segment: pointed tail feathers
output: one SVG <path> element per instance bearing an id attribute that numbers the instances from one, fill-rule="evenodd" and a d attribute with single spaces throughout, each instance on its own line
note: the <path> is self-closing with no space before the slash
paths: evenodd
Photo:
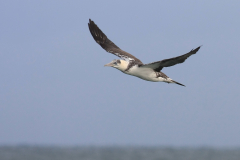
<path id="1" fill-rule="evenodd" d="M 171 82 L 182 86 L 186 86 L 182 84 L 173 80 L 171 80 Z"/>

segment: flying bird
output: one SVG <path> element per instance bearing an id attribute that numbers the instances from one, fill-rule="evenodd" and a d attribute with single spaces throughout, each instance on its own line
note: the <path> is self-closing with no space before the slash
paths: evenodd
<path id="1" fill-rule="evenodd" d="M 160 82 L 173 83 L 183 86 L 186 86 L 182 84 L 173 80 L 161 71 L 164 67 L 169 67 L 177 64 L 182 63 L 189 57 L 194 54 L 199 50 L 201 46 L 200 46 L 195 49 L 193 49 L 189 52 L 180 56 L 150 63 L 148 64 L 144 64 L 137 58 L 129 53 L 122 50 L 110 40 L 107 37 L 91 19 L 89 19 L 88 27 L 89 27 L 90 32 L 94 39 L 102 48 L 108 52 L 113 54 L 121 58 L 122 59 L 116 59 L 105 65 L 106 66 L 112 67 L 117 69 L 123 72 L 123 73 L 138 77 L 144 80 L 156 82 Z"/>

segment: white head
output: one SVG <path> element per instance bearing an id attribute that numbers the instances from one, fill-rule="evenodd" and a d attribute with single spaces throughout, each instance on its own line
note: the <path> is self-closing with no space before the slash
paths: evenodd
<path id="1" fill-rule="evenodd" d="M 122 60 L 117 59 L 116 61 L 116 59 L 114 60 L 109 63 L 103 66 L 106 66 L 113 67 L 122 71 L 126 70 L 129 62 Z"/>

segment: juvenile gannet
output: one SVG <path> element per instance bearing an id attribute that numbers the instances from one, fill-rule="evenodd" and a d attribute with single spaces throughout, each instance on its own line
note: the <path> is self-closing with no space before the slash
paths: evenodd
<path id="1" fill-rule="evenodd" d="M 171 79 L 167 75 L 160 71 L 165 67 L 169 67 L 177 64 L 182 63 L 190 56 L 194 54 L 199 50 L 201 46 L 198 47 L 183 55 L 176 57 L 146 64 L 144 64 L 138 59 L 134 56 L 122 50 L 110 40 L 107 37 L 90 18 L 89 20 L 88 27 L 95 41 L 104 49 L 108 52 L 113 54 L 121 58 L 116 60 L 116 59 L 109 63 L 104 66 L 106 66 L 113 67 L 123 72 L 123 73 L 138 77 L 144 80 L 156 82 L 160 82 L 173 83 L 184 86 L 186 85 L 184 85 Z"/>

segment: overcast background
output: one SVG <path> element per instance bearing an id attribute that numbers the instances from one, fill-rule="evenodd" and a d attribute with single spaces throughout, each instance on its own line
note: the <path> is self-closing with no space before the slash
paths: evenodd
<path id="1" fill-rule="evenodd" d="M 66 1 L 50 0 L 32 1 L 28 0 L 16 1 L 0 0 L 0 7 L 0 140 L 0 145 L 17 145 L 21 144 L 38 145 L 98 145 L 102 146 L 111 145 L 171 146 L 197 146 L 240 147 L 240 93 L 239 89 L 240 79 L 239 63 L 240 59 L 240 1 L 236 0 L 226 1 L 211 1 L 207 0 L 195 1 L 186 0 L 182 1 L 135 1 L 123 0 L 119 1 L 105 0 L 97 1 L 85 0 Z M 144 81 L 138 78 L 127 75 L 113 68 L 103 67 L 103 65 L 118 57 L 104 51 L 92 38 L 87 25 L 90 17 L 114 43 L 124 50 L 132 54 L 146 63 L 182 55 L 203 44 L 201 49 L 182 64 L 163 69 L 163 72 L 173 79 L 185 85 L 185 87 L 174 84 L 160 83 Z"/>

